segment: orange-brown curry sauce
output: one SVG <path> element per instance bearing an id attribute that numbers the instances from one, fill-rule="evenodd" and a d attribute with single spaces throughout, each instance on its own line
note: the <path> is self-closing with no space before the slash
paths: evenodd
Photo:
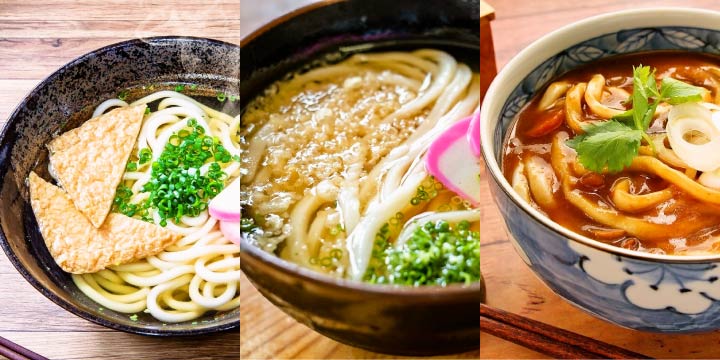
<path id="1" fill-rule="evenodd" d="M 558 205 L 554 208 L 540 208 L 554 221 L 575 232 L 603 242 L 630 249 L 656 253 L 676 254 L 702 252 L 720 252 L 720 208 L 702 202 L 685 194 L 674 186 L 669 186 L 674 194 L 672 199 L 651 210 L 626 215 L 649 219 L 668 225 L 668 237 L 659 239 L 647 239 L 633 237 L 594 221 L 565 199 L 561 190 L 553 192 Z M 695 69 L 705 66 L 720 67 L 720 57 L 684 52 L 655 52 L 621 56 L 605 59 L 567 73 L 554 80 L 575 83 L 589 81 L 594 74 L 601 74 L 605 77 L 606 85 L 619 87 L 632 94 L 632 78 L 633 66 L 645 65 L 655 68 L 658 85 L 662 77 L 670 76 L 694 85 L 712 89 L 709 79 L 698 76 Z M 550 164 L 550 145 L 554 135 L 561 131 L 567 132 L 571 138 L 575 135 L 564 121 L 563 106 L 542 111 L 537 108 L 544 92 L 543 88 L 518 115 L 505 140 L 503 159 L 503 173 L 511 183 L 513 171 L 524 156 L 538 155 Z M 632 181 L 631 192 L 635 194 L 643 194 L 668 188 L 669 184 L 664 180 L 653 175 L 624 170 L 615 174 L 592 174 L 582 177 L 575 187 L 588 199 L 614 207 L 609 191 L 619 179 L 628 178 Z M 691 233 L 682 233 L 683 224 L 701 220 L 712 225 Z M 663 131 L 664 118 L 656 117 L 648 132 Z M 583 115 L 586 120 L 596 119 L 583 100 Z M 611 97 L 603 103 L 626 107 L 623 99 L 615 99 Z M 555 129 L 542 136 L 557 121 L 557 117 L 562 117 L 562 123 Z"/>

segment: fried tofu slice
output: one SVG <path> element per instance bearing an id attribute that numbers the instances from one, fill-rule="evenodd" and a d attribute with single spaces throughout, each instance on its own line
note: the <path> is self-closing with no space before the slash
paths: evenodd
<path id="1" fill-rule="evenodd" d="M 156 225 L 115 213 L 110 213 L 100 228 L 95 228 L 84 214 L 78 211 L 67 194 L 62 189 L 45 181 L 33 172 L 30 173 L 29 182 L 31 204 L 46 245 L 55 261 L 64 271 L 75 274 L 92 273 L 104 269 L 109 266 L 130 263 L 157 254 L 180 239 L 182 235 Z"/>
<path id="2" fill-rule="evenodd" d="M 97 229 L 101 226 L 110 211 L 117 187 L 122 179 L 129 156 L 137 139 L 145 112 L 146 104 L 133 107 L 124 107 L 115 109 L 98 117 L 88 120 L 79 127 L 71 130 L 52 140 L 49 144 L 51 172 L 68 194 L 77 208 L 85 215 Z"/>

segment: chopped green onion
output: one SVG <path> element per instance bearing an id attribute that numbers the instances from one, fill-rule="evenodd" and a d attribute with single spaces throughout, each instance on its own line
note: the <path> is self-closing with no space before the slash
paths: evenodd
<path id="1" fill-rule="evenodd" d="M 466 221 L 461 221 L 454 226 L 443 220 L 435 221 L 429 221 L 419 226 L 402 246 L 397 247 L 388 243 L 389 234 L 387 222 L 377 234 L 370 261 L 363 280 L 374 283 L 401 284 L 416 286 L 432 284 L 445 285 L 452 283 L 463 283 L 467 284 L 479 280 L 479 232 L 470 230 L 470 223 Z"/>
<path id="2" fill-rule="evenodd" d="M 152 153 L 150 149 L 148 148 L 144 148 L 139 151 L 139 164 L 141 164 L 141 165 L 146 163 L 152 159 Z"/>
<path id="3" fill-rule="evenodd" d="M 151 193 L 148 199 L 151 207 L 157 209 L 161 225 L 166 227 L 167 219 L 171 218 L 178 223 L 183 216 L 196 216 L 206 209 L 208 201 L 223 189 L 227 175 L 222 169 L 219 163 L 228 163 L 231 157 L 227 150 L 221 145 L 219 140 L 205 134 L 204 128 L 198 124 L 195 119 L 191 119 L 187 122 L 191 130 L 183 129 L 172 135 L 173 141 L 168 142 L 157 160 L 152 163 L 151 179 L 143 186 L 142 191 Z M 149 151 L 145 154 L 141 151 L 139 155 L 141 160 L 151 158 Z M 210 161 L 207 172 L 204 176 L 199 169 Z"/>
<path id="4" fill-rule="evenodd" d="M 154 162 L 152 151 L 148 148 L 141 149 L 138 153 L 138 162 L 130 161 L 125 168 L 129 171 L 134 171 L 142 165 L 152 161 L 150 180 L 144 184 L 140 191 L 142 193 L 150 193 L 147 199 L 137 204 L 131 204 L 130 200 L 134 195 L 131 189 L 122 184 L 118 187 L 112 210 L 132 217 L 136 216 L 146 221 L 153 221 L 151 209 L 155 209 L 161 226 L 166 226 L 169 218 L 178 223 L 183 216 L 195 217 L 207 209 L 209 200 L 222 191 L 228 176 L 223 170 L 221 165 L 239 158 L 231 155 L 218 138 L 205 134 L 205 129 L 194 119 L 188 119 L 187 127 L 172 134 L 159 157 Z M 254 229 L 254 223 L 249 219 L 242 219 L 242 231 Z M 207 167 L 205 175 L 199 170 Z"/>

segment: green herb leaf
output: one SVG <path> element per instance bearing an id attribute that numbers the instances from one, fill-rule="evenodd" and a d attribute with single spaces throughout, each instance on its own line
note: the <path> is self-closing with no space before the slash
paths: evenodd
<path id="1" fill-rule="evenodd" d="M 578 158 L 581 164 L 588 169 L 595 172 L 602 172 L 606 167 L 611 172 L 617 172 L 630 165 L 634 157 L 637 156 L 641 140 L 645 132 L 629 127 L 615 120 L 586 125 L 583 129 L 585 133 L 575 137 L 567 142 L 567 145 L 576 150 L 578 154 Z"/>
<path id="2" fill-rule="evenodd" d="M 646 119 L 650 109 L 649 101 L 650 97 L 657 94 L 657 88 L 653 71 L 648 67 L 642 65 L 636 68 L 633 68 L 633 92 L 631 96 L 633 101 L 633 117 L 636 129 L 645 130 L 649 127 L 649 123 L 652 118 L 652 113 L 650 119 Z"/>
<path id="3" fill-rule="evenodd" d="M 646 132 L 654 117 L 659 102 L 667 102 L 673 105 L 687 102 L 700 101 L 705 89 L 688 84 L 668 77 L 663 79 L 659 92 L 655 78 L 655 70 L 647 66 L 633 67 L 633 91 L 630 97 L 625 103 L 634 105 L 632 109 L 617 115 L 610 121 L 584 127 L 586 133 L 569 140 L 566 144 L 576 150 L 581 164 L 592 171 L 599 172 L 606 168 L 611 172 L 616 172 L 631 164 L 633 158 L 637 156 L 641 140 L 644 139 L 654 151 L 654 146 L 649 136 Z"/>
<path id="4" fill-rule="evenodd" d="M 633 109 L 631 109 L 624 112 L 613 117 L 612 120 L 615 120 L 629 126 L 633 127 L 634 125 L 634 113 Z"/>
<path id="5" fill-rule="evenodd" d="M 675 105 L 688 102 L 697 102 L 702 100 L 703 92 L 708 91 L 703 88 L 694 86 L 672 78 L 667 77 L 662 80 L 661 84 L 660 97 L 672 105 Z"/>

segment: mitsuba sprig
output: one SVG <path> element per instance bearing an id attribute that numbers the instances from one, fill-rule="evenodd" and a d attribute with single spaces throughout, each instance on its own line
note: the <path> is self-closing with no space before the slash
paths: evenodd
<path id="1" fill-rule="evenodd" d="M 655 78 L 655 69 L 641 65 L 633 68 L 633 92 L 625 103 L 632 104 L 632 108 L 614 117 L 610 121 L 591 122 L 581 128 L 584 132 L 567 141 L 567 145 L 576 150 L 580 163 L 586 168 L 594 172 L 608 171 L 612 173 L 620 171 L 631 164 L 633 160 L 637 155 L 643 138 L 654 151 L 654 146 L 647 132 L 659 104 L 665 102 L 671 105 L 701 101 L 706 89 L 694 86 L 669 77 L 664 77 L 658 90 Z"/>

